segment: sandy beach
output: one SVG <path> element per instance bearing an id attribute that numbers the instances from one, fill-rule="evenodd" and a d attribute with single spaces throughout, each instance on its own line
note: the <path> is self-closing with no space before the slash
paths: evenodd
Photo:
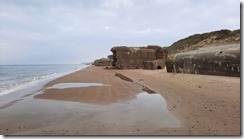
<path id="1" fill-rule="evenodd" d="M 240 77 L 235 77 L 183 74 L 167 73 L 165 69 L 161 70 L 144 70 L 140 69 L 132 70 L 123 70 L 105 69 L 102 67 L 89 66 L 89 67 L 66 76 L 61 77 L 46 84 L 42 90 L 34 93 L 30 92 L 10 102 L 0 105 L 0 133 L 4 135 L 240 135 Z M 87 86 L 79 87 L 56 88 L 53 86 L 60 84 L 75 85 L 85 82 Z M 89 83 L 98 83 L 102 85 L 89 86 Z M 116 74 L 121 76 L 115 76 Z"/>

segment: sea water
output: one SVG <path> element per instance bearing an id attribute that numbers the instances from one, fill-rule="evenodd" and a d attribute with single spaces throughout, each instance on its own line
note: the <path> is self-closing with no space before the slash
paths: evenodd
<path id="1" fill-rule="evenodd" d="M 0 65 L 0 96 L 25 88 L 27 86 L 29 86 L 34 83 L 49 79 L 54 78 L 60 77 L 70 73 L 74 72 L 83 68 L 87 66 L 84 64 L 66 64 L 64 65 Z"/>

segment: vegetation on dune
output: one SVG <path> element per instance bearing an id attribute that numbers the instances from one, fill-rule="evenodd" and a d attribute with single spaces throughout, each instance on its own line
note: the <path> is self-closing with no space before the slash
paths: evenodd
<path id="1" fill-rule="evenodd" d="M 232 31 L 228 30 L 222 30 L 216 31 L 200 34 L 195 34 L 186 38 L 180 40 L 172 44 L 171 46 L 167 47 L 169 54 L 180 53 L 178 52 L 183 52 L 196 49 L 201 47 L 205 47 L 209 45 L 218 44 L 227 44 L 236 43 L 240 42 L 240 29 Z"/>

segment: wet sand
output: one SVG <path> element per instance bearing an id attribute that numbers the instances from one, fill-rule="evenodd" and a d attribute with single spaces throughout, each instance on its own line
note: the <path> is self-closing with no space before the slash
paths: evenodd
<path id="1" fill-rule="evenodd" d="M 107 70 L 102 67 L 98 67 L 90 66 L 90 67 L 50 82 L 44 86 L 43 90 L 33 94 L 23 96 L 16 101 L 12 101 L 8 104 L 3 105 L 0 110 L 0 124 L 1 128 L 0 133 L 6 135 L 240 135 L 240 78 L 234 77 L 200 75 L 182 74 L 166 73 L 165 70 L 143 70 L 139 69 L 135 70 Z M 86 86 L 80 87 L 78 86 L 71 88 L 66 86 L 78 84 L 76 83 L 85 83 Z M 65 88 L 54 88 L 61 83 L 67 83 Z M 89 83 L 95 83 L 90 86 Z M 120 73 L 120 77 L 116 76 Z"/>

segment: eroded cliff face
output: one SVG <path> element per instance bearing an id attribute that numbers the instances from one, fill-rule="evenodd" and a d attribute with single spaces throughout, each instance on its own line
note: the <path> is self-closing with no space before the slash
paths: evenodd
<path id="1" fill-rule="evenodd" d="M 238 44 L 221 45 L 217 45 L 210 47 L 206 47 L 191 51 L 174 54 L 170 56 L 166 62 L 167 72 L 183 73 L 198 74 L 220 75 L 231 76 L 240 76 L 240 43 L 236 43 Z"/>

